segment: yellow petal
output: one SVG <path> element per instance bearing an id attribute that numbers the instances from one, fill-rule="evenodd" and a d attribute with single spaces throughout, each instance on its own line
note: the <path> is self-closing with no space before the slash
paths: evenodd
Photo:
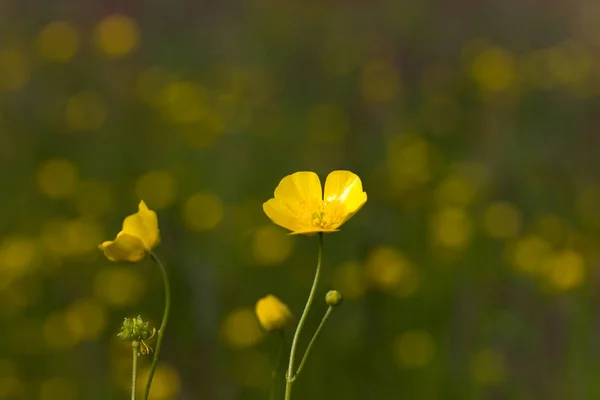
<path id="1" fill-rule="evenodd" d="M 263 210 L 268 217 L 276 224 L 284 228 L 289 230 L 294 231 L 298 229 L 298 222 L 296 216 L 281 199 L 277 198 L 274 198 L 269 200 L 263 204 Z"/>
<path id="2" fill-rule="evenodd" d="M 274 197 L 282 200 L 295 212 L 298 206 L 321 200 L 323 195 L 320 181 L 318 176 L 313 172 L 302 171 L 286 176 L 281 180 L 274 193 Z"/>
<path id="3" fill-rule="evenodd" d="M 345 219 L 347 220 L 353 215 L 364 205 L 367 200 L 367 196 L 362 187 L 362 183 L 359 177 L 355 174 L 349 171 L 340 170 L 331 172 L 326 179 L 324 198 L 327 202 L 331 202 L 338 201 L 343 204 L 348 214 L 351 214 Z"/>
<path id="4" fill-rule="evenodd" d="M 140 239 L 134 236 L 121 232 L 120 232 L 114 241 L 106 241 L 101 244 L 100 247 L 104 252 L 107 258 L 112 261 L 120 261 L 137 262 L 143 259 L 146 255 L 147 251 L 144 245 Z"/>
<path id="5" fill-rule="evenodd" d="M 142 200 L 139 204 L 139 211 L 125 218 L 123 226 L 122 232 L 140 239 L 148 252 L 157 245 L 159 241 L 159 234 L 157 216 L 155 212 L 149 209 Z"/>

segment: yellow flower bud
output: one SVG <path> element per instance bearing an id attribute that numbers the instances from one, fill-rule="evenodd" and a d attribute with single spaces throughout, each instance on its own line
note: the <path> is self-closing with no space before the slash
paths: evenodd
<path id="1" fill-rule="evenodd" d="M 272 295 L 268 295 L 260 299 L 256 302 L 255 312 L 262 328 L 268 332 L 281 330 L 290 323 L 293 318 L 291 313 L 287 306 L 276 297 Z"/>
<path id="2" fill-rule="evenodd" d="M 330 290 L 326 295 L 326 299 L 325 297 L 326 303 L 327 305 L 333 307 L 337 306 L 341 304 L 343 299 L 341 294 L 339 291 L 335 290 Z"/>

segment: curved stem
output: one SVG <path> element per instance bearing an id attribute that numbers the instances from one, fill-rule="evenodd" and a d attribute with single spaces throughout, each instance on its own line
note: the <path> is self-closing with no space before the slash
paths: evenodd
<path id="1" fill-rule="evenodd" d="M 306 350 L 297 370 L 293 377 L 294 381 L 300 373 L 307 359 L 309 354 L 321 331 L 324 325 L 333 311 L 333 307 L 330 305 L 325 314 L 313 336 Z"/>
<path id="2" fill-rule="evenodd" d="M 280 342 L 275 366 L 272 375 L 272 380 L 270 396 L 270 400 L 275 400 L 276 378 L 277 374 L 281 360 L 283 352 L 284 342 L 285 344 L 284 332 L 282 329 L 280 332 Z"/>
<path id="3" fill-rule="evenodd" d="M 136 398 L 136 394 L 137 372 L 137 362 L 139 353 L 139 349 L 140 345 L 138 341 L 133 341 L 132 344 L 132 361 L 133 365 L 132 370 L 132 383 L 131 396 L 131 400 L 135 400 Z"/>
<path id="4" fill-rule="evenodd" d="M 323 235 L 320 231 L 318 234 L 319 240 L 318 257 L 316 271 L 314 279 L 310 293 L 302 315 L 300 319 L 296 330 L 293 339 L 290 353 L 290 357 L 286 377 L 286 381 L 285 400 L 290 400 L 291 398 L 292 385 L 295 379 L 294 372 L 295 353 L 298 345 L 298 340 L 311 306 L 314 299 L 319 279 L 322 260 L 323 246 Z"/>
<path id="5" fill-rule="evenodd" d="M 169 281 L 165 267 L 154 253 L 150 252 L 150 257 L 159 267 L 164 285 L 165 295 L 165 305 L 163 317 L 160 328 L 158 331 L 156 346 L 152 363 L 145 389 L 144 400 L 148 399 L 149 394 L 154 374 L 158 364 L 158 359 L 164 334 L 166 327 L 169 315 L 171 303 L 171 297 Z"/>

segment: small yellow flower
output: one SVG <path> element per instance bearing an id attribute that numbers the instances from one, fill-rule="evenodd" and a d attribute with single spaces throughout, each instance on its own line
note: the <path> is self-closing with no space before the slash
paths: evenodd
<path id="1" fill-rule="evenodd" d="M 268 332 L 281 330 L 292 321 L 293 318 L 291 313 L 287 306 L 276 297 L 272 295 L 267 295 L 266 297 L 259 299 L 257 303 L 256 302 L 255 312 L 263 329 Z"/>
<path id="2" fill-rule="evenodd" d="M 109 260 L 114 261 L 120 261 L 137 262 L 143 259 L 153 248 L 157 246 L 160 240 L 156 213 L 148 208 L 142 200 L 139 204 L 139 209 L 137 213 L 127 216 L 124 220 L 122 230 L 117 235 L 114 241 L 105 241 L 100 246 Z"/>
<path id="3" fill-rule="evenodd" d="M 357 212 L 367 202 L 367 194 L 363 191 L 361 179 L 355 174 L 349 171 L 334 171 L 329 174 L 326 180 L 324 194 L 318 176 L 313 172 L 303 172 L 294 173 L 283 178 L 275 190 L 274 197 L 263 204 L 263 209 L 267 216 L 276 224 L 289 230 L 294 234 L 305 234 L 310 235 L 320 232 L 334 232 Z"/>

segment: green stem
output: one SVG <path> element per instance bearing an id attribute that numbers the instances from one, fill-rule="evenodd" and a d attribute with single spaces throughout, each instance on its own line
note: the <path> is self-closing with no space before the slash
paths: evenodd
<path id="1" fill-rule="evenodd" d="M 330 305 L 325 314 L 313 336 L 306 350 L 297 370 L 293 378 L 295 380 L 300 373 L 308 357 L 308 356 L 322 329 L 332 312 L 334 308 Z"/>
<path id="2" fill-rule="evenodd" d="M 137 341 L 132 341 L 132 361 L 133 365 L 132 370 L 132 383 L 131 396 L 131 400 L 135 400 L 136 398 L 136 394 L 137 372 L 137 359 L 138 361 L 140 343 Z"/>
<path id="3" fill-rule="evenodd" d="M 300 334 L 303 327 L 311 306 L 314 299 L 319 279 L 322 260 L 323 246 L 323 236 L 322 232 L 318 232 L 319 239 L 318 258 L 315 276 L 309 296 L 302 315 L 300 319 L 295 333 L 293 339 L 290 353 L 290 357 L 286 377 L 286 381 L 285 400 L 290 400 L 291 398 L 292 385 L 295 379 L 294 368 L 295 354 L 297 347 Z"/>
<path id="4" fill-rule="evenodd" d="M 284 343 L 285 343 L 284 333 L 283 328 L 280 332 L 280 340 L 279 349 L 278 349 L 276 362 L 272 375 L 272 380 L 270 396 L 270 400 L 274 400 L 275 398 L 276 380 L 277 373 L 279 369 L 279 365 L 280 365 L 283 352 Z"/>
<path id="5" fill-rule="evenodd" d="M 150 252 L 149 256 L 159 267 L 164 285 L 165 295 L 165 307 L 163 317 L 157 338 L 156 347 L 150 371 L 146 385 L 144 395 L 144 400 L 147 400 L 149 395 L 154 374 L 158 364 L 158 359 L 164 334 L 166 327 L 169 315 L 171 303 L 171 297 L 169 281 L 165 267 L 154 253 Z"/>

